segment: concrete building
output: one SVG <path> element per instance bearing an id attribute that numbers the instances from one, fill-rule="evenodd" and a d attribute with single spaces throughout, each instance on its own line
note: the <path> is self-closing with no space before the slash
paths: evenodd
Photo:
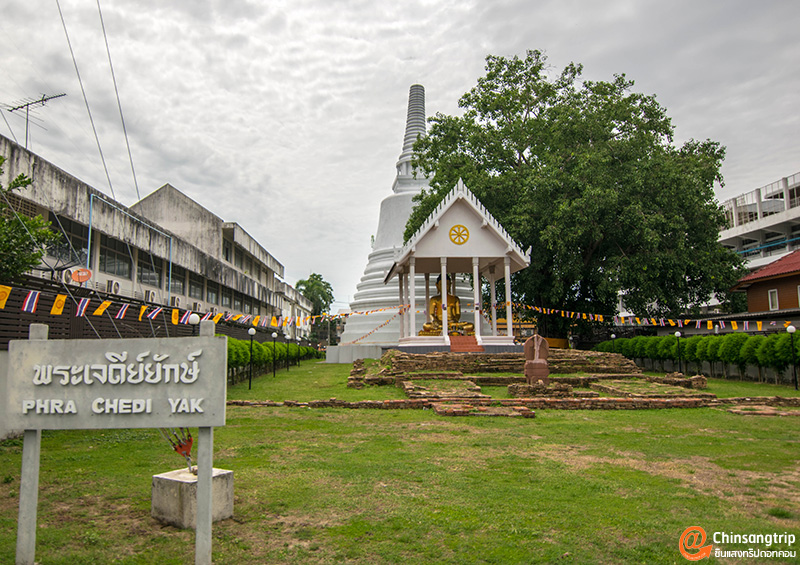
<path id="1" fill-rule="evenodd" d="M 65 245 L 49 251 L 36 275 L 45 278 L 59 277 L 71 284 L 71 270 L 81 267 L 89 268 L 94 274 L 89 282 L 93 289 L 108 296 L 197 312 L 225 312 L 254 316 L 301 319 L 301 323 L 281 326 L 280 331 L 295 339 L 308 335 L 311 303 L 283 280 L 284 266 L 236 222 L 226 222 L 170 185 L 165 185 L 132 206 L 126 207 L 6 138 L 0 135 L 0 155 L 7 157 L 0 182 L 5 186 L 19 174 L 26 174 L 35 182 L 11 196 L 11 204 L 18 212 L 30 215 L 40 214 L 64 235 Z"/>
<path id="2" fill-rule="evenodd" d="M 800 246 L 800 172 L 726 201 L 722 204 L 731 227 L 721 232 L 719 239 L 721 244 L 744 255 L 751 270 L 762 267 L 792 252 Z"/>

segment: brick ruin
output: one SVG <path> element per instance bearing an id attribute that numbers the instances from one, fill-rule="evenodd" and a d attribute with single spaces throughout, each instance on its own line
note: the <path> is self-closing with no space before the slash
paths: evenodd
<path id="1" fill-rule="evenodd" d="M 411 403 L 425 402 L 439 413 L 451 415 L 523 415 L 534 418 L 533 408 L 588 409 L 646 409 L 672 407 L 697 407 L 716 400 L 714 394 L 703 394 L 695 391 L 706 387 L 705 377 L 699 376 L 687 378 L 678 373 L 657 377 L 645 376 L 633 362 L 619 354 L 575 350 L 551 349 L 548 356 L 549 383 L 528 384 L 524 374 L 525 358 L 524 353 L 462 353 L 440 352 L 425 354 L 415 354 L 394 350 L 386 352 L 379 361 L 356 360 L 348 380 L 348 387 L 361 388 L 368 386 L 397 386 L 405 391 Z M 493 399 L 481 391 L 481 386 L 506 386 L 512 399 Z M 611 394 L 617 398 L 600 398 L 600 393 Z M 642 388 L 644 392 L 626 390 L 625 382 L 628 388 Z"/>
<path id="2" fill-rule="evenodd" d="M 797 415 L 791 409 L 800 407 L 800 398 L 770 397 L 718 398 L 714 395 L 695 392 L 707 385 L 704 377 L 685 377 L 678 372 L 657 378 L 643 375 L 633 363 L 620 355 L 585 351 L 551 350 L 551 385 L 528 385 L 523 374 L 524 358 L 522 354 L 410 354 L 394 351 L 387 352 L 379 362 L 359 360 L 354 363 L 347 386 L 358 388 L 377 385 L 402 387 L 410 398 L 403 399 L 347 401 L 334 398 L 304 402 L 287 400 L 282 402 L 267 401 L 229 400 L 228 405 L 259 407 L 286 407 L 396 410 L 401 409 L 431 409 L 442 416 L 515 416 L 534 419 L 536 409 L 565 410 L 637 410 L 739 406 L 738 414 Z M 631 393 L 613 381 L 664 386 L 664 394 Z M 508 386 L 511 398 L 491 398 L 480 391 L 481 386 Z M 593 385 L 600 389 L 605 389 L 616 397 L 600 397 L 597 390 L 588 390 Z M 785 407 L 783 411 L 767 410 L 766 407 Z M 685 394 L 673 387 L 688 389 Z M 434 385 L 422 381 L 440 381 Z M 474 371 L 484 373 L 480 375 L 468 374 Z"/>

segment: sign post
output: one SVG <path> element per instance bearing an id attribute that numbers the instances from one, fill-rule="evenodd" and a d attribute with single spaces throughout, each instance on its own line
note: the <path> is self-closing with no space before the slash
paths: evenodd
<path id="1" fill-rule="evenodd" d="M 28 341 L 12 341 L 9 345 L 9 365 L 5 410 L 10 429 L 25 429 L 22 463 L 16 561 L 18 565 L 34 564 L 38 494 L 41 429 L 198 428 L 198 476 L 195 563 L 201 564 L 211 563 L 213 427 L 225 425 L 226 374 L 227 350 L 226 337 L 214 337 L 214 322 L 201 322 L 200 337 L 96 340 L 47 340 L 48 326 L 32 323 Z"/>

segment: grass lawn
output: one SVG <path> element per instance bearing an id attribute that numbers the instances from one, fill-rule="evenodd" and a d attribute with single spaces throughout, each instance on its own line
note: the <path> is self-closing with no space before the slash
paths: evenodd
<path id="1" fill-rule="evenodd" d="M 227 426 L 215 429 L 215 466 L 235 472 L 235 517 L 213 525 L 214 563 L 407 563 L 684 563 L 677 544 L 684 529 L 700 525 L 707 533 L 794 534 L 795 545 L 714 544 L 723 550 L 788 549 L 796 552 L 800 537 L 800 417 L 738 416 L 716 408 L 631 411 L 578 411 L 538 410 L 535 418 L 438 417 L 431 410 L 363 410 L 266 407 L 228 407 Z M 156 430 L 44 431 L 41 461 L 36 561 L 43 564 L 128 563 L 181 564 L 194 562 L 194 532 L 161 525 L 149 516 L 151 475 L 181 467 L 182 458 L 171 452 Z M 403 398 L 401 391 L 393 387 L 346 389 L 349 367 L 309 362 L 268 375 L 229 388 L 229 399 L 311 400 L 335 397 L 347 400 Z M 0 563 L 14 562 L 22 441 L 0 441 Z M 795 395 L 789 387 L 710 380 L 708 391 L 720 396 Z M 774 558 L 768 563 L 798 563 L 796 558 Z M 744 563 L 748 560 L 714 559 L 709 562 Z M 503 387 L 482 387 L 492 395 Z"/>

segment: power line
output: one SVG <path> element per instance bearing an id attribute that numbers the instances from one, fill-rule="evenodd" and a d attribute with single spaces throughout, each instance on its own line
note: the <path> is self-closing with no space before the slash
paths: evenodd
<path id="1" fill-rule="evenodd" d="M 137 200 L 141 200 L 130 145 L 122 109 L 117 83 L 111 58 L 110 50 L 100 4 L 100 0 L 97 0 L 97 5 L 107 53 L 112 79 L 114 86 L 120 117 L 127 148 L 134 184 L 137 196 Z"/>
<path id="2" fill-rule="evenodd" d="M 79 70 L 67 29 L 66 23 L 61 8 L 59 0 L 56 0 L 56 2 L 70 52 L 87 111 L 95 138 L 112 197 L 116 200 L 106 161 L 104 157 L 95 125 Z"/>

